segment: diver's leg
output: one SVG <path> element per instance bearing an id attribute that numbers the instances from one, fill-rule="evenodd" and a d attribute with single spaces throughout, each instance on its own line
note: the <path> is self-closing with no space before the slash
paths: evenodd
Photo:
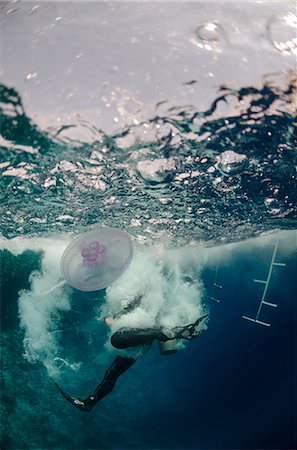
<path id="1" fill-rule="evenodd" d="M 186 339 L 190 340 L 198 336 L 201 332 L 197 332 L 197 328 L 200 323 L 201 322 L 208 317 L 208 314 L 199 318 L 193 323 L 189 325 L 181 327 L 176 327 L 170 330 L 168 329 L 153 329 L 149 328 L 145 329 L 122 328 L 113 334 L 111 338 L 111 344 L 115 347 L 119 349 L 124 349 L 141 345 L 147 344 L 151 344 L 154 339 L 158 340 L 162 342 L 173 339 Z"/>
<path id="2" fill-rule="evenodd" d="M 95 390 L 86 400 L 89 404 L 93 406 L 98 402 L 104 397 L 111 392 L 119 376 L 131 367 L 137 360 L 131 357 L 127 357 L 117 356 L 114 360 L 111 365 L 107 370 L 103 379 Z"/>
<path id="3" fill-rule="evenodd" d="M 101 382 L 92 394 L 84 400 L 78 398 L 74 398 L 69 395 L 62 390 L 59 385 L 55 383 L 57 387 L 63 396 L 71 403 L 78 408 L 86 412 L 90 412 L 94 405 L 111 392 L 116 382 L 118 377 L 127 370 L 135 363 L 136 359 L 128 357 L 117 356 L 114 360 L 111 365 L 107 370 L 103 379 Z"/>
<path id="4" fill-rule="evenodd" d="M 163 331 L 159 329 L 145 329 L 121 328 L 111 336 L 111 343 L 115 348 L 122 349 L 143 345 L 150 345 L 154 339 L 163 341 L 168 340 L 167 335 L 163 333 Z"/>

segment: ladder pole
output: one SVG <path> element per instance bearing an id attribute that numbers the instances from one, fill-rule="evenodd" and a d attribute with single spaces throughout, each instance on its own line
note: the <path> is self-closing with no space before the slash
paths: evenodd
<path id="1" fill-rule="evenodd" d="M 278 247 L 279 240 L 277 238 L 277 240 L 275 244 L 273 254 L 271 259 L 270 266 L 267 279 L 266 281 L 264 290 L 262 296 L 259 308 L 256 316 L 256 320 L 258 320 L 263 304 L 263 302 L 265 299 L 268 288 L 272 273 L 273 269 L 273 267 Z"/>
<path id="2" fill-rule="evenodd" d="M 211 297 L 214 301 L 219 302 L 221 301 L 217 299 L 214 296 L 215 287 L 220 287 L 221 289 L 221 286 L 217 285 L 217 280 L 219 267 L 220 259 L 220 252 L 217 258 L 215 270 L 214 280 L 212 288 L 212 292 Z"/>

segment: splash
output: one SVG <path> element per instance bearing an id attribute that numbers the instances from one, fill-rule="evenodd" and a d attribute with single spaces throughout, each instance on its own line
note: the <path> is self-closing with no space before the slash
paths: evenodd
<path id="1" fill-rule="evenodd" d="M 25 330 L 24 345 L 24 355 L 29 362 L 33 363 L 39 361 L 43 363 L 47 370 L 50 376 L 56 376 L 58 371 L 56 364 L 59 350 L 59 334 L 58 319 L 61 312 L 70 310 L 69 296 L 66 291 L 64 285 L 58 285 L 54 290 L 53 288 L 61 279 L 57 264 L 57 248 L 51 249 L 48 248 L 45 253 L 42 262 L 41 272 L 32 272 L 30 276 L 30 282 L 31 286 L 30 290 L 24 290 L 20 292 L 19 299 L 19 306 L 20 326 Z"/>
<path id="2" fill-rule="evenodd" d="M 126 272 L 113 284 L 99 296 L 72 290 L 62 278 L 60 268 L 60 257 L 67 244 L 66 238 L 54 239 L 40 239 L 33 238 L 5 241 L 7 249 L 15 254 L 22 253 L 24 249 L 43 251 L 40 271 L 33 271 L 30 276 L 30 289 L 22 290 L 19 294 L 18 306 L 21 328 L 24 332 L 24 357 L 31 363 L 42 363 L 51 378 L 57 379 L 75 371 L 78 378 L 84 371 L 84 352 L 88 362 L 105 360 L 107 354 L 113 355 L 114 351 L 109 342 L 110 334 L 123 326 L 142 328 L 160 327 L 167 330 L 192 323 L 207 311 L 204 299 L 204 288 L 201 279 L 201 271 L 206 258 L 203 246 L 194 245 L 183 249 L 171 249 L 165 244 L 149 248 L 138 245 L 135 256 Z M 105 325 L 102 319 L 110 314 L 114 315 L 135 299 L 140 293 L 143 297 L 140 304 L 134 311 L 115 320 L 110 328 Z M 87 297 L 92 306 L 88 311 L 84 312 Z M 70 318 L 74 315 L 79 318 L 74 321 Z M 85 341 L 86 351 L 81 352 Z M 77 298 L 75 307 L 74 294 Z M 207 328 L 203 322 L 202 328 Z"/>
<path id="3" fill-rule="evenodd" d="M 103 316 L 116 313 L 133 301 L 138 295 L 142 296 L 140 304 L 132 313 L 123 316 L 112 322 L 112 333 L 122 327 L 151 328 L 156 326 L 170 330 L 177 326 L 183 326 L 191 323 L 205 313 L 205 308 L 203 298 L 204 290 L 200 275 L 203 263 L 204 253 L 202 247 L 186 248 L 175 250 L 169 250 L 160 245 L 152 248 L 139 250 L 125 274 L 115 283 L 107 289 L 106 302 L 102 311 Z"/>
<path id="4" fill-rule="evenodd" d="M 59 320 L 62 313 L 68 312 L 71 308 L 69 290 L 62 279 L 59 264 L 61 253 L 65 247 L 67 242 L 65 238 L 60 237 L 55 239 L 51 238 L 45 239 L 22 239 L 18 238 L 10 241 L 5 240 L 1 242 L 1 249 L 5 248 L 15 255 L 21 254 L 28 249 L 34 252 L 41 252 L 42 256 L 40 270 L 31 272 L 29 279 L 30 289 L 23 290 L 19 291 L 18 310 L 20 321 L 20 327 L 24 332 L 23 342 L 24 346 L 24 356 L 29 362 L 34 363 L 40 362 L 44 365 L 50 376 L 57 376 L 61 362 L 59 357 L 60 353 L 60 339 L 62 331 Z"/>

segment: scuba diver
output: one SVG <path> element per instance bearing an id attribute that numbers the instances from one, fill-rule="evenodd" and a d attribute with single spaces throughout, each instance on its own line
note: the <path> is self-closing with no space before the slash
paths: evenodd
<path id="1" fill-rule="evenodd" d="M 191 340 L 199 336 L 204 330 L 197 331 L 199 324 L 208 317 L 208 313 L 199 318 L 193 323 L 189 325 L 181 327 L 176 327 L 170 330 L 158 328 L 151 328 L 143 329 L 122 327 L 111 336 L 111 344 L 118 349 L 127 349 L 132 347 L 143 346 L 150 347 L 154 340 L 158 340 L 160 344 L 169 344 L 167 351 L 162 352 L 165 354 L 175 353 L 177 350 L 170 346 L 171 343 L 176 342 L 176 339 L 182 339 Z M 85 412 L 90 412 L 95 405 L 104 397 L 110 393 L 114 387 L 118 377 L 126 371 L 136 362 L 137 358 L 118 355 L 106 371 L 103 379 L 93 393 L 83 400 L 73 397 L 68 394 L 56 383 L 55 384 L 58 389 L 63 396 L 67 400 L 76 407 Z M 113 320 L 134 310 L 141 302 L 142 294 L 133 300 L 130 304 L 121 311 L 110 317 L 104 319 L 106 324 L 110 325 Z"/>

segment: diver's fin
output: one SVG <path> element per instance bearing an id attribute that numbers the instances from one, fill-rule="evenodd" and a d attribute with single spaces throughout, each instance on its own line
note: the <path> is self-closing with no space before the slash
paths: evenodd
<path id="1" fill-rule="evenodd" d="M 81 399 L 71 397 L 71 396 L 64 391 L 63 390 L 56 382 L 55 384 L 57 388 L 65 399 L 69 401 L 71 404 L 75 406 L 81 410 L 86 412 L 90 412 L 92 408 L 91 405 L 87 404 L 85 401 L 79 400 Z"/>
<path id="2" fill-rule="evenodd" d="M 190 340 L 198 336 L 201 333 L 197 333 L 196 329 L 199 324 L 210 315 L 208 314 L 198 318 L 194 323 L 183 327 L 177 327 L 172 331 L 176 333 L 174 337 L 176 338 L 180 338 Z"/>
<path id="3" fill-rule="evenodd" d="M 207 314 L 197 319 L 197 321 L 193 324 L 195 327 L 201 322 L 205 319 L 209 317 L 209 314 Z"/>

